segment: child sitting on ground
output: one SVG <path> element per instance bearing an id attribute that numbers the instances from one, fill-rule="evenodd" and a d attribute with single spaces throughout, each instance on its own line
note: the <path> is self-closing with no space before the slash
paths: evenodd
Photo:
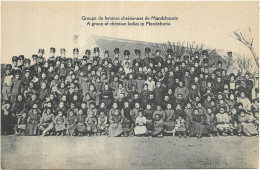
<path id="1" fill-rule="evenodd" d="M 218 131 L 220 131 L 223 136 L 227 136 L 227 132 L 229 131 L 229 120 L 228 115 L 225 111 L 225 106 L 221 106 L 219 110 L 219 113 L 216 114 L 217 122 L 217 127 Z"/>
<path id="2" fill-rule="evenodd" d="M 175 131 L 176 133 L 179 137 L 180 139 L 182 136 L 182 135 L 186 138 L 187 138 L 186 133 L 187 128 L 186 130 L 185 120 L 181 117 L 183 116 L 179 115 L 175 122 L 175 127 L 173 131 L 173 136 L 175 136 Z"/>
<path id="3" fill-rule="evenodd" d="M 87 136 L 94 135 L 96 135 L 97 131 L 97 126 L 96 128 L 97 124 L 97 121 L 94 115 L 95 114 L 90 113 L 90 115 L 89 113 L 85 121 L 86 126 Z"/>
<path id="4" fill-rule="evenodd" d="M 107 116 L 106 116 L 104 111 L 101 111 L 100 114 L 99 118 L 98 116 L 98 121 L 97 130 L 99 135 L 106 135 L 108 134 L 107 130 L 109 125 L 108 124 Z"/>
<path id="5" fill-rule="evenodd" d="M 66 129 L 65 125 L 66 123 L 66 118 L 63 114 L 62 111 L 58 111 L 58 114 L 55 118 L 54 122 L 55 126 L 56 136 L 60 136 L 61 135 L 63 136 Z"/>
<path id="6" fill-rule="evenodd" d="M 75 134 L 75 124 L 77 120 L 77 118 L 74 113 L 73 110 L 70 110 L 67 118 L 67 126 L 66 135 L 69 136 L 74 136 Z"/>
<path id="7" fill-rule="evenodd" d="M 143 115 L 142 111 L 140 111 L 139 110 L 138 115 L 135 122 L 136 128 L 135 126 L 134 131 L 135 135 L 139 136 L 143 136 L 144 135 L 147 133 L 146 124 L 146 119 Z"/>

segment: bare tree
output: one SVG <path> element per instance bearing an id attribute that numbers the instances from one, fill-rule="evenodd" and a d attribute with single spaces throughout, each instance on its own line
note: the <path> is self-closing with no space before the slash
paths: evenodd
<path id="1" fill-rule="evenodd" d="M 234 38 L 240 42 L 241 43 L 245 45 L 250 51 L 253 56 L 256 63 L 259 69 L 259 58 L 257 54 L 256 54 L 254 49 L 253 46 L 254 40 L 254 36 L 252 34 L 250 27 L 249 28 L 249 33 L 247 34 L 241 32 L 240 30 L 236 31 L 233 32 L 234 36 Z"/>

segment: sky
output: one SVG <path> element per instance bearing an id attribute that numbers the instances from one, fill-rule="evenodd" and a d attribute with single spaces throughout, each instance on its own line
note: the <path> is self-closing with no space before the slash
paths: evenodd
<path id="1" fill-rule="evenodd" d="M 72 49 L 76 46 L 80 48 L 84 47 L 90 36 L 94 35 L 158 43 L 180 41 L 201 43 L 210 48 L 222 49 L 225 51 L 232 51 L 239 54 L 251 56 L 249 50 L 232 38 L 233 31 L 238 29 L 244 32 L 248 32 L 248 28 L 250 27 L 255 38 L 254 46 L 258 53 L 258 31 L 259 27 L 258 18 L 258 2 L 168 2 L 90 2 L 71 2 L 2 2 L 1 28 L 2 34 L 1 59 L 2 63 L 11 62 L 12 56 L 22 54 L 30 58 L 32 54 L 37 54 L 38 48 L 44 48 L 46 53 L 45 56 L 48 57 L 50 47 L 55 47 L 56 49 L 67 48 L 67 56 L 72 56 Z M 138 17 L 153 16 L 168 16 L 170 17 L 177 16 L 179 20 L 171 22 L 171 26 L 152 26 L 136 27 L 132 26 L 120 27 L 105 26 L 99 27 L 95 27 L 87 26 L 87 22 L 81 19 L 82 16 L 94 17 L 105 16 L 117 17 L 128 16 Z M 79 35 L 77 44 L 73 43 L 73 35 Z"/>

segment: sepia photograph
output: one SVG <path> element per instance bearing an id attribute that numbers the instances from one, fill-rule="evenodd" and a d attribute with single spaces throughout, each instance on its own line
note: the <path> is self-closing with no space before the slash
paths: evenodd
<path id="1" fill-rule="evenodd" d="M 259 1 L 251 1 L 122 1 L 1 1 L 1 169 L 254 169 L 259 168 Z"/>

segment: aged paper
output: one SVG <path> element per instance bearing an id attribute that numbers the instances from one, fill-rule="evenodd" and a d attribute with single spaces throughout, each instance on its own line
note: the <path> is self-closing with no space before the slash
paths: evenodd
<path id="1" fill-rule="evenodd" d="M 28 1 L 1 1 L 1 8 L 1 149 L 1 169 L 122 169 L 223 168 L 259 168 L 258 134 L 259 126 L 258 88 L 259 56 L 259 5 L 257 1 L 187 2 L 155 1 L 151 2 L 131 1 L 104 2 L 100 1 L 50 1 L 46 2 Z"/>

